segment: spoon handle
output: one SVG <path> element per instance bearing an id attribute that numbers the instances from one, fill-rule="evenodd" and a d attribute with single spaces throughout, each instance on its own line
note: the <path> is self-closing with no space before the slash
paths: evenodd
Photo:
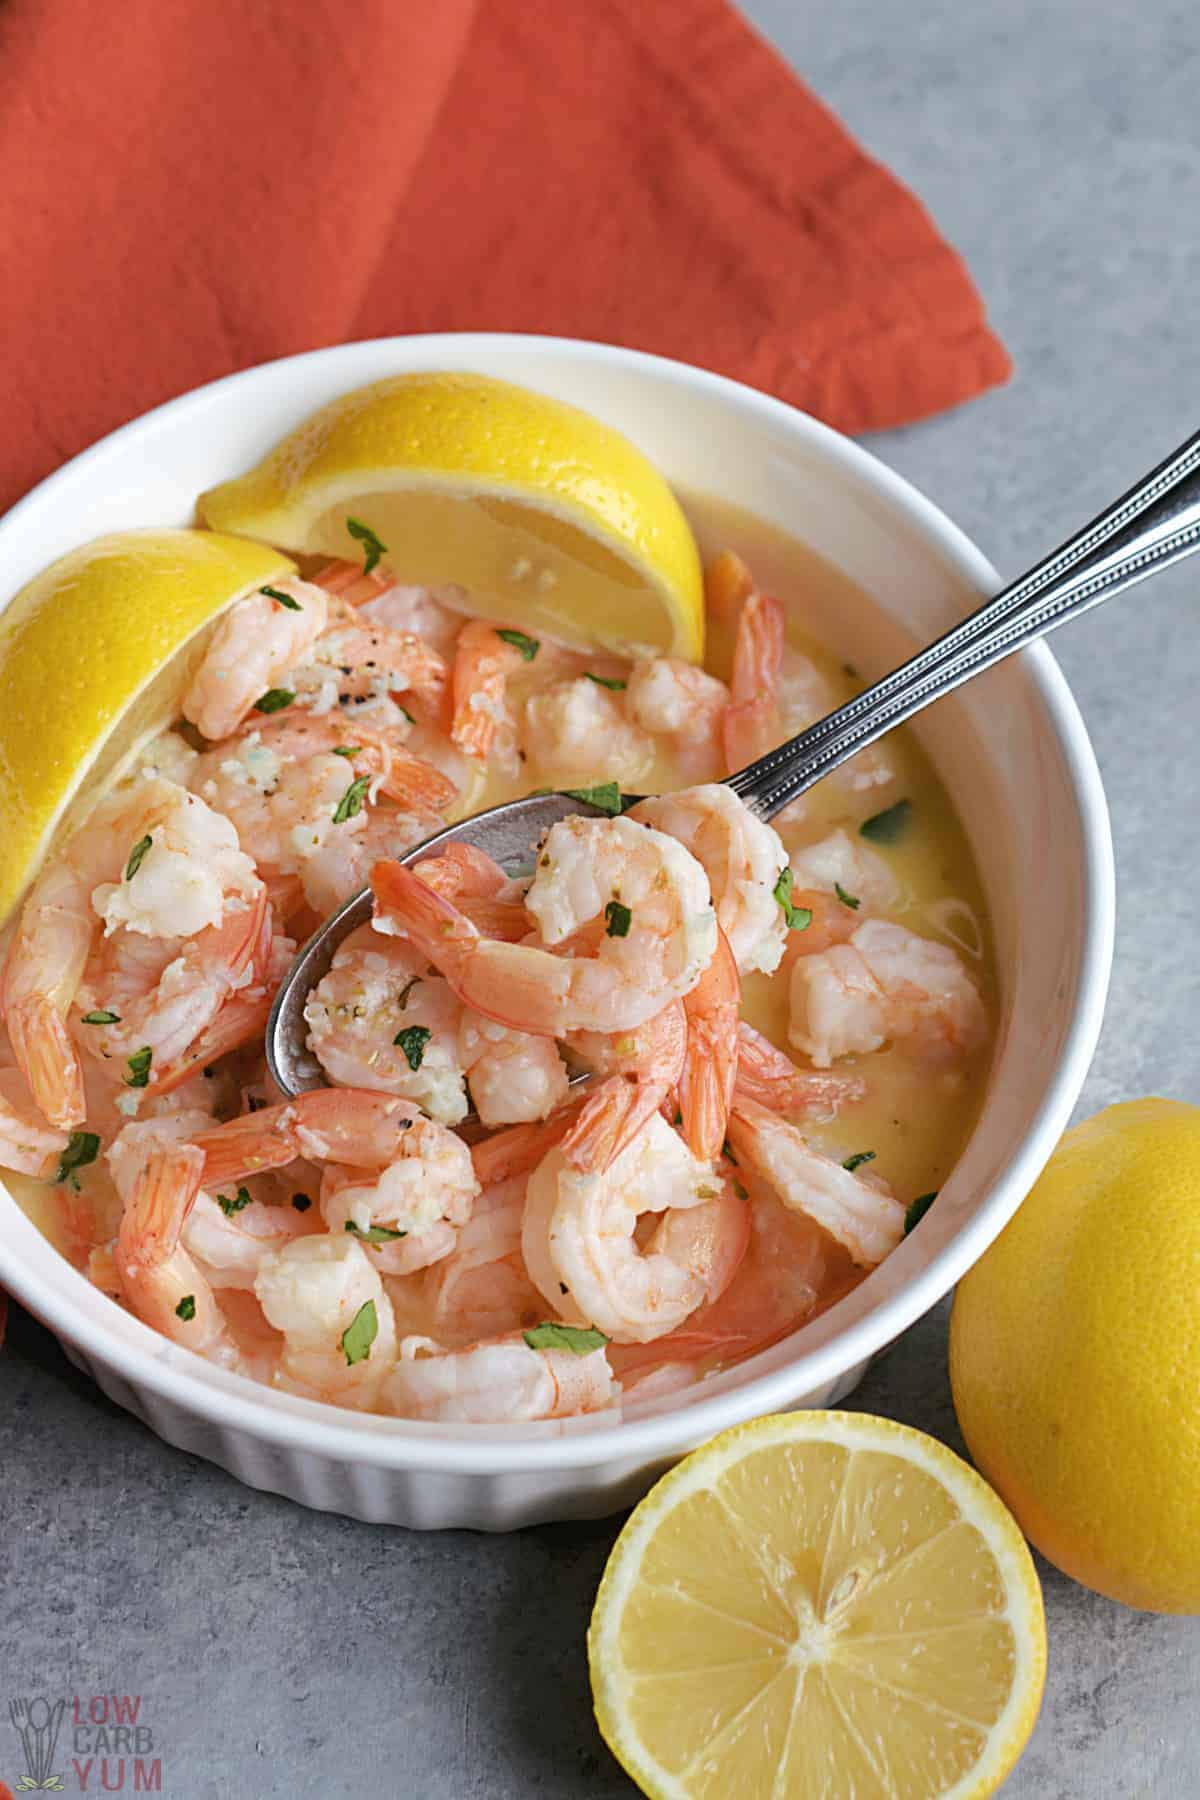
<path id="1" fill-rule="evenodd" d="M 845 760 L 968 679 L 1080 613 L 1200 548 L 1200 431 L 1096 518 L 915 657 L 813 726 L 728 778 L 727 785 L 768 819 Z"/>

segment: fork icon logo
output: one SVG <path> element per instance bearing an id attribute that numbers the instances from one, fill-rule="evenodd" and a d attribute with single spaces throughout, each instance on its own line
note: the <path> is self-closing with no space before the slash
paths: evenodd
<path id="1" fill-rule="evenodd" d="M 16 1792 L 43 1791 L 61 1791 L 65 1788 L 62 1776 L 51 1772 L 66 1704 L 62 1698 L 52 1702 L 43 1697 L 10 1699 L 9 1707 L 12 1723 L 22 1743 L 28 1771 L 16 1784 Z"/>

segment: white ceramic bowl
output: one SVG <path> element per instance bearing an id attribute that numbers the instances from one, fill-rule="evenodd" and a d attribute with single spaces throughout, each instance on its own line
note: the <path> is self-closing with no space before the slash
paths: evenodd
<path id="1" fill-rule="evenodd" d="M 94 1289 L 60 1258 L 0 1188 L 0 1281 L 56 1334 L 73 1360 L 110 1396 L 174 1445 L 219 1463 L 244 1481 L 315 1507 L 412 1526 L 504 1529 L 563 1516 L 598 1516 L 630 1502 L 669 1461 L 721 1428 L 773 1409 L 832 1403 L 852 1389 L 869 1360 L 945 1294 L 1014 1214 L 1066 1123 L 1094 1049 L 1108 980 L 1114 912 L 1112 855 L 1106 807 L 1094 756 L 1073 699 L 1048 651 L 1040 645 L 971 684 L 915 723 L 969 828 L 995 926 L 1003 994 L 994 1064 L 980 1121 L 934 1208 L 912 1236 L 847 1298 L 803 1331 L 696 1390 L 622 1422 L 617 1416 L 501 1430 L 364 1417 L 278 1394 L 212 1367 L 160 1338 Z M 792 408 L 737 384 L 677 363 L 591 343 L 501 335 L 452 335 L 355 343 L 254 368 L 184 396 L 114 433 L 48 479 L 0 522 L 0 580 L 5 601 L 52 558 L 103 531 L 190 522 L 197 493 L 247 466 L 310 411 L 348 389 L 395 372 L 435 368 L 469 369 L 522 382 L 582 406 L 631 436 L 680 489 L 721 494 L 807 541 L 873 595 L 885 617 L 819 619 L 816 627 L 873 677 L 949 626 L 998 583 L 987 561 L 935 507 L 862 449 Z"/>

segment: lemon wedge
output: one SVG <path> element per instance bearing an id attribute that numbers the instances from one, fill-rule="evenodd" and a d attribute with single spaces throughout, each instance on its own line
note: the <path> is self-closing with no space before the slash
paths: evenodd
<path id="1" fill-rule="evenodd" d="M 598 1593 L 588 1640 L 595 1710 L 604 1738 L 627 1771 L 655 1800 L 803 1800 L 818 1793 L 826 1800 L 959 1800 L 992 1794 L 1016 1761 L 1036 1719 L 1044 1681 L 1045 1635 L 1040 1589 L 1028 1549 L 1013 1519 L 979 1476 L 941 1444 L 909 1428 L 863 1414 L 811 1412 L 765 1418 L 724 1433 L 682 1461 L 635 1509 L 617 1541 Z"/>
<path id="2" fill-rule="evenodd" d="M 200 515 L 214 529 L 258 538 L 297 551 L 352 559 L 362 555 L 364 538 L 347 527 L 349 519 L 369 528 L 398 576 L 422 585 L 458 584 L 469 592 L 472 610 L 583 647 L 671 653 L 697 662 L 703 654 L 704 616 L 700 557 L 687 520 L 664 478 L 627 438 L 574 406 L 506 382 L 467 373 L 437 372 L 396 376 L 346 394 L 309 417 L 250 472 L 208 491 L 199 501 Z"/>
<path id="3" fill-rule="evenodd" d="M 19 592 L 0 617 L 0 803 L 5 821 L 5 856 L 0 867 L 0 921 L 7 916 L 39 865 L 53 831 L 80 819 L 96 795 L 149 741 L 178 717 L 179 702 L 207 638 L 206 629 L 231 603 L 255 588 L 295 571 L 290 559 L 260 544 L 199 530 L 129 531 L 94 540 L 60 558 Z"/>

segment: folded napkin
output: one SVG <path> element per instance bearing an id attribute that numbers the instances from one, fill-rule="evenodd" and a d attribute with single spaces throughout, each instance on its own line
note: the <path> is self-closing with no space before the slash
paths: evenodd
<path id="1" fill-rule="evenodd" d="M 3 329 L 0 509 L 64 459 L 126 419 L 191 386 L 260 360 L 346 339 L 405 332 L 475 328 L 567 333 L 659 351 L 742 378 L 853 432 L 908 422 L 1004 380 L 1010 367 L 962 263 L 912 195 L 865 153 L 725 0 L 356 0 L 129 0 L 5 0 L 0 9 L 0 253 Z"/>

